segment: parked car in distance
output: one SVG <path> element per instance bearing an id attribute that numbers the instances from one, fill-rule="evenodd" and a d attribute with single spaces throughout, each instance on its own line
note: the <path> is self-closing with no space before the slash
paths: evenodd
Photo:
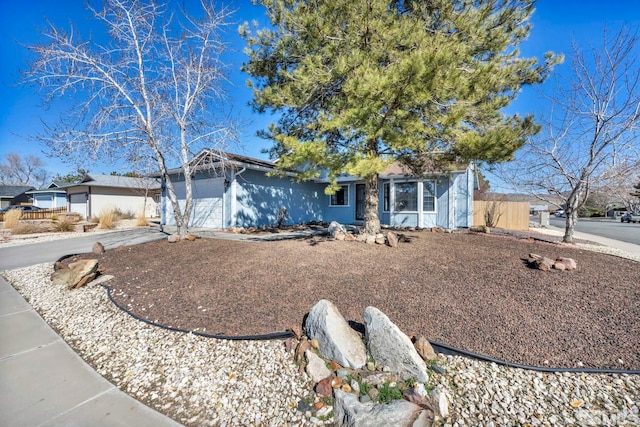
<path id="1" fill-rule="evenodd" d="M 640 222 L 640 215 L 630 214 L 632 213 L 627 213 L 621 217 L 621 222 L 624 223 L 624 222 L 631 223 L 631 222 L 635 223 Z"/>
<path id="2" fill-rule="evenodd" d="M 565 216 L 565 211 L 563 210 L 558 210 L 554 212 L 555 217 L 561 218 L 564 218 Z"/>
<path id="3" fill-rule="evenodd" d="M 13 209 L 20 209 L 24 211 L 34 211 L 42 209 L 42 208 L 36 206 L 28 205 L 11 205 L 1 209 L 0 208 L 0 212 L 6 212 Z"/>

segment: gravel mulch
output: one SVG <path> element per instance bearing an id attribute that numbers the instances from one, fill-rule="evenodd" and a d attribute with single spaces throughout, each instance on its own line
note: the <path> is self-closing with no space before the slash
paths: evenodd
<path id="1" fill-rule="evenodd" d="M 105 273 L 116 276 L 108 284 L 116 301 L 136 315 L 164 325 L 216 334 L 240 335 L 270 333 L 301 324 L 304 316 L 319 299 L 325 298 L 335 303 L 347 320 L 361 322 L 364 308 L 371 305 L 383 311 L 407 334 L 424 335 L 430 339 L 512 362 L 541 366 L 640 369 L 640 264 L 634 261 L 559 245 L 500 236 L 465 233 L 424 233 L 406 233 L 409 240 L 396 248 L 352 242 L 329 241 L 317 238 L 257 243 L 206 239 L 173 243 L 162 241 L 110 251 L 98 257 Z M 571 272 L 530 270 L 525 261 L 531 251 L 549 257 L 569 256 L 577 261 L 578 269 Z"/>

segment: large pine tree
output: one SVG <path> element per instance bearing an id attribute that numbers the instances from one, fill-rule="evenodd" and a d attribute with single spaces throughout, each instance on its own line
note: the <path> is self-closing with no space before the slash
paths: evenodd
<path id="1" fill-rule="evenodd" d="M 272 110 L 280 114 L 280 119 L 262 134 L 275 142 L 270 155 L 279 158 L 278 167 L 282 170 L 297 170 L 301 179 L 316 177 L 326 171 L 331 182 L 328 192 L 337 190 L 336 177 L 345 172 L 365 181 L 365 229 L 369 232 L 379 232 L 378 201 L 378 175 L 391 161 L 402 160 L 418 174 L 429 172 L 422 170 L 425 157 L 447 155 L 469 160 L 496 162 L 507 160 L 537 128 L 531 117 L 506 116 L 503 111 L 522 87 L 543 81 L 559 57 L 546 53 L 544 65 L 535 58 L 521 58 L 517 46 L 528 36 L 531 27 L 528 21 L 533 11 L 533 0 L 429 0 L 423 1 L 355 0 L 260 0 L 272 24 L 269 28 L 250 30 L 246 24 L 242 31 L 248 43 L 249 60 L 243 69 L 253 76 L 254 106 L 258 111 Z"/>

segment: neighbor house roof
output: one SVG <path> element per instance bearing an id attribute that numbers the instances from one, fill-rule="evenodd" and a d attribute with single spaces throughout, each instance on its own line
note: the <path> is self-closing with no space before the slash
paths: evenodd
<path id="1" fill-rule="evenodd" d="M 26 191 L 34 190 L 34 187 L 30 186 L 20 186 L 4 185 L 0 187 L 0 198 L 7 198 L 12 199 L 22 194 L 28 192 Z"/>
<path id="2" fill-rule="evenodd" d="M 65 188 L 80 186 L 107 187 L 114 188 L 148 189 L 160 189 L 160 184 L 155 179 L 149 178 L 138 178 L 114 175 L 94 174 L 88 174 L 78 183 L 68 184 L 60 187 Z"/>

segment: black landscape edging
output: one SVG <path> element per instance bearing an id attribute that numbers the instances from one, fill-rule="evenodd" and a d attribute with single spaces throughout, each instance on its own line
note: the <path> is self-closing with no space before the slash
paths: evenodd
<path id="1" fill-rule="evenodd" d="M 491 362 L 507 367 L 549 373 L 564 373 L 615 374 L 640 375 L 640 370 L 626 370 L 591 368 L 563 368 L 543 367 L 514 363 L 457 348 L 443 343 L 429 340 L 435 352 L 447 355 L 461 356 L 486 362 Z M 110 300 L 115 306 L 135 319 L 159 328 L 176 332 L 191 334 L 208 338 L 230 340 L 268 340 L 293 338 L 294 334 L 290 331 L 286 331 L 255 335 L 234 336 L 215 334 L 209 334 L 202 332 L 192 331 L 160 324 L 150 321 L 135 314 L 115 301 L 111 294 L 111 290 L 107 285 L 99 284 L 105 289 Z M 73 256 L 79 254 L 70 254 L 59 258 L 56 263 Z M 54 272 L 56 270 L 54 262 Z"/>

